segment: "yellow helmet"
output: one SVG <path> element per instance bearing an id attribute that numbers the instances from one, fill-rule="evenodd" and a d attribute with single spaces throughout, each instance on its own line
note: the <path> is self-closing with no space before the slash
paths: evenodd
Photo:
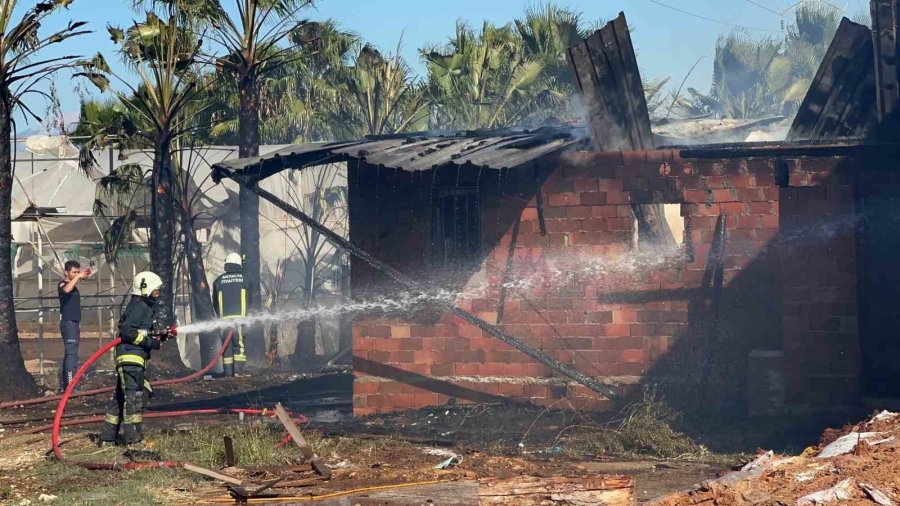
<path id="1" fill-rule="evenodd" d="M 131 293 L 134 295 L 143 296 L 149 296 L 153 291 L 161 288 L 163 284 L 162 280 L 156 273 L 149 271 L 144 271 L 137 274 L 133 280 Z"/>

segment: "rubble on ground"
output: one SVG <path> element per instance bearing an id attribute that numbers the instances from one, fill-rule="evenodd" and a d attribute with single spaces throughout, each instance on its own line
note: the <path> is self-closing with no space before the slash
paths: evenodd
<path id="1" fill-rule="evenodd" d="M 691 490 L 663 497 L 651 502 L 656 506 L 679 506 L 705 504 L 728 505 L 763 504 L 808 505 L 835 504 L 848 502 L 887 505 L 897 504 L 900 498 L 900 442 L 897 437 L 900 432 L 900 414 L 883 411 L 858 424 L 824 431 L 819 446 L 808 448 L 799 456 L 785 456 L 759 451 L 756 459 L 737 470 L 698 485 Z"/>

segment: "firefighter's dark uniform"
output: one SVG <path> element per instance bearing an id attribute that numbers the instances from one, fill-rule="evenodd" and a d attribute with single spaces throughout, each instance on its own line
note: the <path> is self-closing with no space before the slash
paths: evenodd
<path id="1" fill-rule="evenodd" d="M 122 343 L 116 346 L 116 367 L 118 379 L 114 400 L 107 410 L 101 435 L 101 442 L 115 442 L 121 424 L 126 445 L 143 440 L 142 425 L 146 391 L 150 393 L 149 384 L 145 379 L 145 366 L 150 357 L 151 351 L 160 347 L 160 340 L 151 334 L 155 318 L 154 309 L 155 300 L 151 297 L 133 296 L 119 320 L 119 333 Z"/>
<path id="2" fill-rule="evenodd" d="M 218 277 L 213 284 L 213 292 L 214 308 L 218 317 L 226 319 L 232 319 L 245 317 L 247 313 L 247 306 L 250 296 L 249 291 L 245 283 L 240 264 L 225 263 L 225 273 Z M 230 348 L 226 350 L 223 356 L 223 367 L 226 375 L 232 376 L 236 373 L 242 373 L 247 360 L 245 352 L 244 339 L 244 329 L 242 325 L 237 325 L 233 328 L 234 332 Z"/>

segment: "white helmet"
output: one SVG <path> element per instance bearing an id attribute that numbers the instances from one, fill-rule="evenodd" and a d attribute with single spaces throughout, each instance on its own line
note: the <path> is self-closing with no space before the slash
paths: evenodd
<path id="1" fill-rule="evenodd" d="M 149 296 L 153 291 L 161 288 L 163 284 L 162 280 L 156 273 L 149 271 L 143 271 L 136 275 L 133 281 L 131 294 L 141 296 Z"/>
<path id="2" fill-rule="evenodd" d="M 242 265 L 242 259 L 240 254 L 236 253 L 231 253 L 226 256 L 225 263 L 228 264 Z"/>

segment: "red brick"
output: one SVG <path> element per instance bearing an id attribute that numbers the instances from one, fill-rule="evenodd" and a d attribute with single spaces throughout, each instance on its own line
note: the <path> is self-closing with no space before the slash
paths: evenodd
<path id="1" fill-rule="evenodd" d="M 364 417 L 372 415 L 376 413 L 376 408 L 362 407 L 353 407 L 353 414 L 355 418 Z"/>
<path id="2" fill-rule="evenodd" d="M 597 181 L 600 191 L 621 191 L 623 188 L 623 180 L 620 178 L 616 178 L 610 179 L 602 178 Z"/>
<path id="3" fill-rule="evenodd" d="M 524 397 L 532 399 L 537 399 L 548 398 L 550 393 L 549 385 L 543 384 L 525 384 L 524 387 Z"/>
<path id="4" fill-rule="evenodd" d="M 741 202 L 728 202 L 719 204 L 722 211 L 730 215 L 737 215 L 745 213 L 745 204 Z"/>
<path id="5" fill-rule="evenodd" d="M 379 392 L 379 383 L 374 381 L 357 381 L 359 380 L 353 382 L 353 391 L 354 395 L 363 395 L 374 394 Z"/>
<path id="6" fill-rule="evenodd" d="M 395 338 L 410 338 L 410 327 L 407 325 L 390 325 L 390 337 Z"/>
<path id="7" fill-rule="evenodd" d="M 484 363 L 479 365 L 478 370 L 478 374 L 482 376 L 501 376 L 505 374 L 505 367 L 510 364 Z"/>
<path id="8" fill-rule="evenodd" d="M 713 200 L 716 202 L 731 202 L 736 200 L 736 196 L 734 191 L 729 189 L 717 189 L 713 191 Z"/>
<path id="9" fill-rule="evenodd" d="M 613 323 L 605 325 L 605 335 L 610 337 L 615 336 L 631 336 L 631 329 L 629 324 L 621 323 Z"/>
<path id="10" fill-rule="evenodd" d="M 772 213 L 778 211 L 773 209 L 773 204 L 769 202 L 750 202 L 747 204 L 747 208 L 750 214 L 767 214 Z"/>
<path id="11" fill-rule="evenodd" d="M 629 204 L 631 201 L 629 192 L 620 191 L 606 191 L 607 199 L 607 204 Z"/>
<path id="12" fill-rule="evenodd" d="M 364 327 L 363 328 L 363 335 L 367 337 L 382 338 L 386 338 L 390 337 L 391 327 L 386 325 L 369 325 Z"/>
<path id="13" fill-rule="evenodd" d="M 621 324 L 629 323 L 633 323 L 637 322 L 637 311 L 630 309 L 621 309 L 612 311 L 612 323 Z"/>
<path id="14" fill-rule="evenodd" d="M 431 366 L 430 376 L 453 376 L 455 372 L 454 369 L 454 364 L 442 364 L 432 363 Z"/>
<path id="15" fill-rule="evenodd" d="M 755 177 L 748 175 L 732 175 L 727 178 L 727 184 L 732 188 L 750 188 L 756 186 Z"/>
<path id="16" fill-rule="evenodd" d="M 593 206 L 591 209 L 591 216 L 599 218 L 617 217 L 617 205 L 605 205 L 603 206 Z"/>
<path id="17" fill-rule="evenodd" d="M 580 200 L 580 204 L 583 206 L 596 206 L 605 205 L 607 202 L 606 192 L 585 192 L 581 193 Z"/>
<path id="18" fill-rule="evenodd" d="M 584 205 L 579 206 L 574 206 L 567 208 L 566 213 L 567 219 L 583 219 L 591 217 L 592 212 L 591 207 Z"/>
<path id="19" fill-rule="evenodd" d="M 766 201 L 765 193 L 762 188 L 740 188 L 735 190 L 736 196 L 738 201 L 749 202 L 762 202 Z"/>

